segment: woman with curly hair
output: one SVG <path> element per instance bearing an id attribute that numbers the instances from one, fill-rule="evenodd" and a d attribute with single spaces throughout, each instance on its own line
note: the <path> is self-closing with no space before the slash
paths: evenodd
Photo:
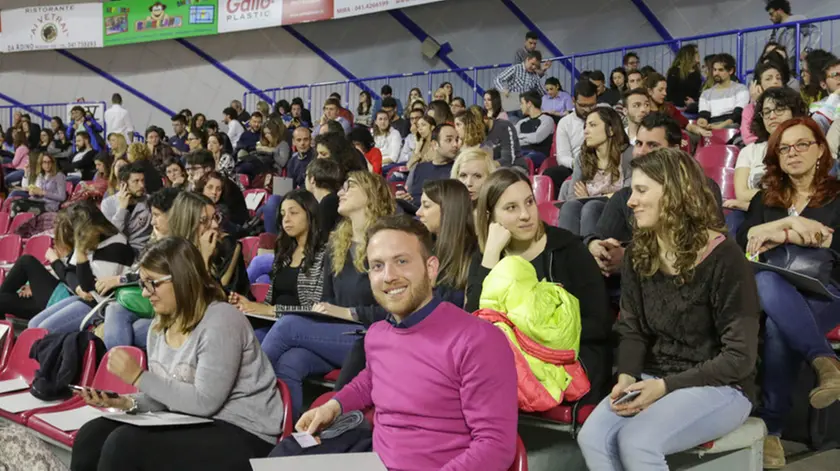
<path id="1" fill-rule="evenodd" d="M 328 322 L 292 313 L 276 313 L 278 319 L 272 331 L 276 333 L 266 351 L 272 360 L 276 375 L 287 384 L 291 392 L 293 408 L 297 416 L 303 409 L 302 381 L 308 376 L 323 374 L 341 366 L 357 337 L 349 334 L 363 328 L 358 323 L 366 326 L 386 318 L 387 312 L 379 306 L 373 296 L 365 267 L 366 231 L 377 220 L 396 211 L 396 203 L 383 177 L 367 171 L 351 171 L 348 175 L 344 185 L 338 194 L 339 199 L 338 212 L 344 218 L 330 235 L 323 263 L 325 273 L 322 300 L 311 309 L 336 321 Z"/>
<path id="2" fill-rule="evenodd" d="M 478 114 L 468 109 L 455 116 L 455 127 L 461 142 L 461 149 L 465 150 L 473 148 L 477 148 L 483 144 L 486 138 L 486 128 L 483 121 L 483 116 L 478 116 Z"/>
<path id="3" fill-rule="evenodd" d="M 579 161 L 575 164 L 572 180 L 561 188 L 560 199 L 566 201 L 560 209 L 559 226 L 577 235 L 584 235 L 594 233 L 599 219 L 606 203 L 606 199 L 588 199 L 595 197 L 609 197 L 621 188 L 629 185 L 631 174 L 629 165 L 632 158 L 633 149 L 625 132 L 620 115 L 613 108 L 599 107 L 588 114 L 585 121 L 584 140 Z"/>
<path id="4" fill-rule="evenodd" d="M 762 180 L 762 188 L 751 201 L 747 215 L 737 234 L 738 243 L 750 254 L 760 254 L 779 247 L 796 257 L 807 256 L 816 248 L 840 249 L 840 237 L 836 242 L 832 236 L 840 226 L 840 183 L 829 175 L 832 159 L 826 140 L 818 124 L 810 117 L 793 118 L 780 125 L 770 137 L 765 159 L 766 171 Z M 762 406 L 757 415 L 767 423 L 768 433 L 764 446 L 764 468 L 773 469 L 785 466 L 784 450 L 779 439 L 791 407 L 791 393 L 804 359 L 812 366 L 818 378 L 818 387 L 810 392 L 811 407 L 822 409 L 840 399 L 840 362 L 825 337 L 826 333 L 840 322 L 840 291 L 833 285 L 826 286 L 834 299 L 809 294 L 799 290 L 779 274 L 769 271 L 760 271 L 755 276 L 762 308 L 766 314 L 763 360 Z M 830 277 L 835 283 L 840 279 L 840 270 L 835 268 Z M 808 247 L 812 250 L 793 247 Z"/>
<path id="5" fill-rule="evenodd" d="M 665 148 L 637 158 L 631 162 L 633 192 L 628 204 L 635 216 L 632 244 L 626 250 L 622 273 L 620 330 L 621 336 L 617 359 L 618 379 L 609 396 L 596 407 L 583 426 L 578 441 L 589 470 L 596 471 L 629 469 L 668 470 L 665 456 L 683 451 L 720 437 L 738 428 L 749 417 L 753 400 L 760 309 L 751 267 L 736 243 L 725 235 L 726 231 L 716 209 L 716 202 L 698 162 L 680 150 Z"/>

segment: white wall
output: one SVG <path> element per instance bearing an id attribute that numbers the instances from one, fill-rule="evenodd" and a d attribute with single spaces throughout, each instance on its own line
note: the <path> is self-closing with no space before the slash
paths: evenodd
<path id="1" fill-rule="evenodd" d="M 112 74 L 174 111 L 187 107 L 217 120 L 231 99 L 241 98 L 245 88 L 173 40 L 151 43 L 72 52 Z M 421 55 L 419 41 L 386 12 L 339 20 L 298 25 L 294 28 L 357 76 L 364 77 L 447 68 L 439 59 L 429 60 Z M 449 42 L 454 49 L 450 57 L 461 67 L 510 62 L 527 29 L 499 0 L 449 0 L 403 10 L 408 16 L 441 43 Z M 193 43 L 260 89 L 345 79 L 345 78 L 281 27 L 190 39 Z M 120 92 L 139 129 L 152 122 L 168 126 L 168 116 L 126 91 L 55 52 L 0 54 L 0 91 L 24 103 L 66 102 L 82 96 L 90 100 L 107 100 L 113 92 Z M 590 0 L 583 2 L 556 0 L 515 0 L 517 4 L 565 54 L 661 40 L 630 0 Z M 769 23 L 761 0 L 645 0 L 672 35 L 676 37 Z M 840 12 L 840 0 L 792 0 L 794 12 L 813 17 Z M 353 104 L 359 89 L 335 86 L 319 88 L 312 93 L 316 105 L 332 91 L 338 91 Z M 604 59 L 579 61 L 577 69 L 600 68 L 607 72 L 619 61 L 620 53 Z M 459 95 L 472 96 L 465 82 L 453 74 L 432 77 L 433 89 L 444 79 L 453 82 Z M 404 81 L 397 95 L 404 99 L 408 85 L 429 89 L 428 75 Z M 660 58 L 649 60 L 659 67 L 671 60 L 664 49 Z M 551 73 L 564 78 L 569 74 L 557 63 Z M 287 99 L 306 94 L 295 90 L 277 95 Z M 2 0 L 4 6 L 31 3 L 24 0 Z M 481 75 L 479 82 L 485 86 L 496 72 Z M 373 81 L 366 84 L 377 91 L 386 81 Z M 7 119 L 0 113 L 0 124 Z"/>

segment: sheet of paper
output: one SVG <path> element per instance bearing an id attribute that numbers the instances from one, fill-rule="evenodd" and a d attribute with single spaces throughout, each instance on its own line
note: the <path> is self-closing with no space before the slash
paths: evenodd
<path id="1" fill-rule="evenodd" d="M 13 413 L 17 413 L 38 408 L 61 404 L 64 400 L 50 401 L 43 401 L 33 396 L 28 392 L 19 393 L 6 396 L 0 397 L 0 409 Z"/>
<path id="2" fill-rule="evenodd" d="M 260 203 L 264 197 L 264 193 L 250 193 L 246 198 L 246 208 L 253 211 L 257 209 Z"/>
<path id="3" fill-rule="evenodd" d="M 303 449 L 313 447 L 318 445 L 319 443 L 314 436 L 308 433 L 304 432 L 297 432 L 292 434 L 292 436 Z"/>
<path id="4" fill-rule="evenodd" d="M 168 412 L 156 412 L 154 413 L 144 413 L 133 415 L 121 413 L 109 414 L 104 415 L 106 418 L 124 423 L 143 427 L 152 426 L 167 426 L 188 425 L 208 423 L 212 423 L 212 420 L 180 414 Z"/>
<path id="5" fill-rule="evenodd" d="M 9 325 L 5 324 L 0 324 L 0 340 L 2 340 L 5 336 L 9 329 Z"/>
<path id="6" fill-rule="evenodd" d="M 337 470 L 348 471 L 387 471 L 381 460 L 375 452 L 369 453 L 356 453 L 334 454 L 273 458 L 251 459 L 250 463 L 253 471 L 301 470 L 314 471 L 333 471 Z"/>
<path id="7" fill-rule="evenodd" d="M 66 411 L 38 414 L 34 415 L 60 430 L 65 431 L 72 431 L 80 429 L 86 423 L 107 414 L 96 408 L 86 405 L 82 407 Z"/>
<path id="8" fill-rule="evenodd" d="M 23 390 L 29 388 L 29 385 L 24 378 L 20 377 L 10 380 L 0 381 L 0 394 L 10 392 Z"/>

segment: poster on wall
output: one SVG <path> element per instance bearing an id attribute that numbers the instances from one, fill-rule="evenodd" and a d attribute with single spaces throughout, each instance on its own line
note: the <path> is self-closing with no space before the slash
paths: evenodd
<path id="1" fill-rule="evenodd" d="M 4 52 L 17 52 L 53 49 L 65 49 L 103 47 L 103 38 L 100 26 L 102 15 L 101 5 L 96 3 L 47 6 L 36 6 L 0 11 L 1 20 L 7 27 L 0 38 L 0 49 Z M 13 29 L 8 27 L 14 25 Z"/>
<path id="2" fill-rule="evenodd" d="M 283 0 L 283 24 L 287 25 L 318 21 L 332 19 L 333 15 L 333 0 Z"/>
<path id="3" fill-rule="evenodd" d="M 334 11 L 333 18 L 341 18 L 380 12 L 442 1 L 443 0 L 381 0 L 377 1 L 369 0 L 332 0 L 334 3 Z"/>
<path id="4" fill-rule="evenodd" d="M 216 34 L 218 21 L 218 0 L 120 0 L 102 4 L 102 22 L 100 29 L 104 36 L 103 41 L 105 46 L 111 46 L 179 38 Z"/>
<path id="5" fill-rule="evenodd" d="M 280 26 L 283 19 L 283 0 L 219 0 L 219 9 L 218 32 L 222 33 Z"/>

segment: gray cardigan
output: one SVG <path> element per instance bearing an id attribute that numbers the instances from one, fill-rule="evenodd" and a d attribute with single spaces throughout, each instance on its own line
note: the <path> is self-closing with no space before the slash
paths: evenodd
<path id="1" fill-rule="evenodd" d="M 60 171 L 51 177 L 46 177 L 42 174 L 38 175 L 34 185 L 44 191 L 44 196 L 30 196 L 29 199 L 33 201 L 41 201 L 45 202 L 45 210 L 52 212 L 58 211 L 60 204 L 67 199 L 66 178 L 64 174 Z"/>
<path id="2" fill-rule="evenodd" d="M 574 192 L 574 184 L 580 181 L 583 181 L 582 166 L 579 156 L 575 158 L 572 179 L 563 183 L 560 192 L 559 198 L 563 201 L 567 201 L 577 199 Z M 633 146 L 628 146 L 622 154 L 620 165 L 622 180 L 622 187 L 626 187 L 630 185 L 631 175 L 630 163 L 632 159 L 633 150 Z"/>
<path id="3" fill-rule="evenodd" d="M 226 421 L 273 444 L 283 429 L 284 406 L 276 384 L 276 379 L 272 365 L 260 346 L 246 317 L 230 304 L 215 301 L 207 309 L 202 319 L 179 348 L 172 348 L 166 342 L 164 334 L 150 329 L 148 335 L 148 370 L 142 373 L 138 382 L 139 393 L 132 395 L 138 405 L 138 412 L 160 411 L 164 410 Z"/>

